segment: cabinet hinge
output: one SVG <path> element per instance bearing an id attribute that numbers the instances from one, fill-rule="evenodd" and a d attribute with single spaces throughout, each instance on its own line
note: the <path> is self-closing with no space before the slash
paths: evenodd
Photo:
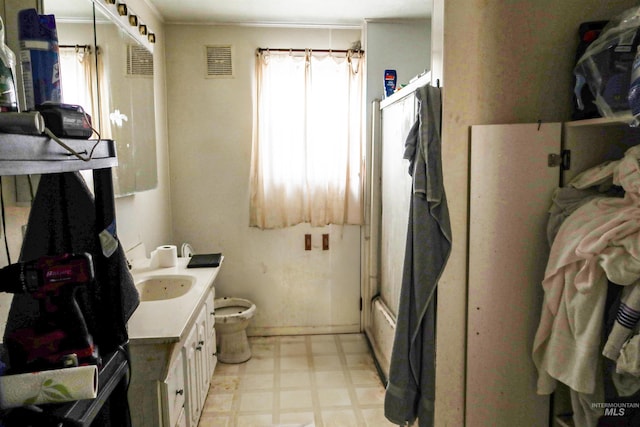
<path id="1" fill-rule="evenodd" d="M 563 170 L 570 170 L 571 150 L 562 150 L 560 154 L 552 153 L 548 155 L 548 167 L 559 167 Z"/>

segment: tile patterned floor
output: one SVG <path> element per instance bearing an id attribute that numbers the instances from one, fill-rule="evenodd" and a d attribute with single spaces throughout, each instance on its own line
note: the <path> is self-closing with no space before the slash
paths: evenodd
<path id="1" fill-rule="evenodd" d="M 358 334 L 266 337 L 249 338 L 253 357 L 245 363 L 235 365 L 218 363 L 200 422 L 198 427 L 272 427 L 276 426 L 351 427 L 373 427 L 392 426 L 383 416 L 384 388 L 378 375 L 364 335 Z"/>

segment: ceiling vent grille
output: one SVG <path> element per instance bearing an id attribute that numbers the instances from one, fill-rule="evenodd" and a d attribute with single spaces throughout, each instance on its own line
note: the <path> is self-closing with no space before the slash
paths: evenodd
<path id="1" fill-rule="evenodd" d="M 228 45 L 215 45 L 213 46 L 206 46 L 206 78 L 233 78 L 232 46 Z"/>
<path id="2" fill-rule="evenodd" d="M 136 45 L 128 45 L 127 47 L 126 76 L 136 76 L 153 77 L 153 56 L 146 48 Z"/>

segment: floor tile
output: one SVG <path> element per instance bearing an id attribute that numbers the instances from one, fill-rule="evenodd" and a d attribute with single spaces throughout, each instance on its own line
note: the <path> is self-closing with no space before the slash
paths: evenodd
<path id="1" fill-rule="evenodd" d="M 213 392 L 218 393 L 232 393 L 239 387 L 240 377 L 237 375 L 222 375 L 217 373 L 217 370 L 213 376 L 211 380 L 211 387 L 209 393 Z"/>
<path id="2" fill-rule="evenodd" d="M 304 355 L 308 354 L 307 353 L 307 348 L 306 343 L 302 342 L 293 342 L 289 343 L 281 343 L 280 348 L 280 356 Z"/>
<path id="3" fill-rule="evenodd" d="M 359 404 L 364 405 L 383 405 L 384 401 L 385 389 L 381 386 L 379 387 L 356 388 L 355 393 Z"/>
<path id="4" fill-rule="evenodd" d="M 313 405 L 311 391 L 307 390 L 297 390 L 293 391 L 280 391 L 280 409 L 313 409 Z"/>
<path id="5" fill-rule="evenodd" d="M 348 390 L 344 388 L 329 388 L 318 390 L 319 402 L 322 408 L 326 407 L 341 406 L 351 406 L 352 404 L 349 394 Z"/>
<path id="6" fill-rule="evenodd" d="M 349 341 L 342 341 L 341 346 L 343 350 L 346 354 L 358 353 L 369 354 L 370 350 L 368 345 L 365 341 L 359 340 L 351 340 Z"/>
<path id="7" fill-rule="evenodd" d="M 338 349 L 335 340 L 328 341 L 312 341 L 311 346 L 313 354 L 334 354 L 338 353 Z"/>
<path id="8" fill-rule="evenodd" d="M 352 369 L 358 368 L 359 369 L 376 369 L 372 359 L 370 355 L 366 354 L 346 354 L 345 357 L 347 366 Z"/>
<path id="9" fill-rule="evenodd" d="M 239 386 L 242 390 L 249 390 L 272 389 L 274 386 L 274 373 L 257 374 L 247 373 L 241 378 Z"/>
<path id="10" fill-rule="evenodd" d="M 317 356 L 313 355 L 313 361 L 314 367 L 316 371 L 338 370 L 342 370 L 341 360 L 338 355 L 321 355 Z"/>
<path id="11" fill-rule="evenodd" d="M 311 425 L 315 423 L 315 418 L 313 412 L 282 412 L 280 415 L 280 424 L 287 424 L 300 425 L 300 427 L 305 426 L 305 427 Z"/>
<path id="12" fill-rule="evenodd" d="M 210 392 L 204 405 L 203 412 L 227 412 L 231 411 L 233 402 L 234 395 L 232 394 L 212 393 Z"/>
<path id="13" fill-rule="evenodd" d="M 374 370 L 358 370 L 354 369 L 349 371 L 350 376 L 353 383 L 357 385 L 376 385 L 381 384 L 381 380 L 377 374 Z"/>
<path id="14" fill-rule="evenodd" d="M 329 411 L 322 411 L 322 419 L 324 427 L 354 427 L 358 425 L 357 419 L 353 410 L 333 410 Z"/>
<path id="15" fill-rule="evenodd" d="M 273 418 L 271 414 L 259 414 L 255 415 L 239 415 L 237 427 L 264 427 L 273 425 L 272 418 Z"/>
<path id="16" fill-rule="evenodd" d="M 366 427 L 379 427 L 396 426 L 387 420 L 384 415 L 384 408 L 376 408 L 374 409 L 363 409 L 362 412 Z"/>
<path id="17" fill-rule="evenodd" d="M 255 392 L 247 393 L 249 392 L 240 394 L 240 411 L 261 411 L 272 410 L 273 404 L 273 392 L 261 392 L 253 393 Z"/>
<path id="18" fill-rule="evenodd" d="M 311 381 L 309 373 L 305 371 L 306 372 L 284 372 L 280 374 L 280 388 L 305 388 L 310 387 Z"/>
<path id="19" fill-rule="evenodd" d="M 329 371 L 325 372 L 316 372 L 314 376 L 315 378 L 315 382 L 318 387 L 346 387 L 347 383 L 344 373 L 341 371 Z"/>
<path id="20" fill-rule="evenodd" d="M 255 373 L 264 372 L 273 372 L 275 368 L 275 358 L 261 358 L 253 357 L 246 362 L 246 372 L 251 372 Z"/>
<path id="21" fill-rule="evenodd" d="M 205 413 L 201 417 L 200 421 L 198 425 L 200 427 L 233 427 L 231 422 L 228 416 L 215 416 L 209 415 Z"/>
<path id="22" fill-rule="evenodd" d="M 284 356 L 280 358 L 280 368 L 282 371 L 297 370 L 308 370 L 310 367 L 308 359 L 306 356 Z"/>

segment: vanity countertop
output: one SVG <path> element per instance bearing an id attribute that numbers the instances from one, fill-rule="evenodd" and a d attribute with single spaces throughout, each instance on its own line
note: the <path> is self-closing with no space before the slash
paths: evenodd
<path id="1" fill-rule="evenodd" d="M 136 283 L 145 278 L 156 276 L 171 275 L 187 275 L 194 276 L 196 281 L 193 287 L 185 294 L 179 297 L 165 300 L 153 301 L 141 301 L 138 307 L 131 317 L 128 322 L 128 331 L 130 344 L 157 344 L 178 342 L 185 336 L 198 313 L 198 309 L 204 302 L 208 290 L 212 288 L 220 267 L 210 268 L 186 268 L 189 258 L 179 258 L 175 267 L 151 269 L 148 265 L 148 259 L 135 264 L 131 272 Z"/>

